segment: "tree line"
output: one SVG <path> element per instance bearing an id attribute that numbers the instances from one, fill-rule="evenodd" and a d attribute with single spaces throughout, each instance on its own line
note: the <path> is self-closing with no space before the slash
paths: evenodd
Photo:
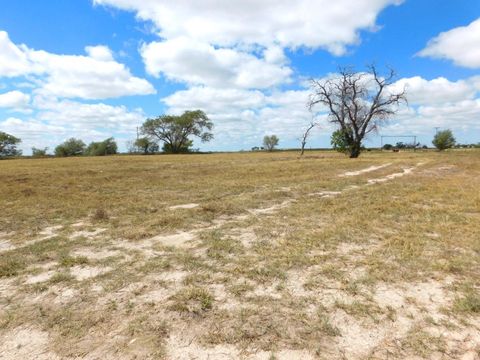
<path id="1" fill-rule="evenodd" d="M 351 68 L 339 68 L 338 75 L 319 80 L 311 79 L 311 95 L 307 106 L 315 119 L 317 106 L 322 106 L 318 113 L 323 113 L 324 109 L 328 109 L 328 121 L 335 125 L 336 129 L 331 138 L 331 144 L 334 149 L 345 153 L 352 158 L 357 158 L 364 149 L 363 142 L 368 135 L 375 132 L 396 114 L 400 105 L 407 102 L 405 90 L 394 92 L 392 88 L 396 75 L 393 69 L 383 75 L 378 72 L 376 66 L 372 65 L 362 72 L 356 72 Z M 142 136 L 128 143 L 128 152 L 147 154 L 159 153 L 161 143 L 163 152 L 175 154 L 193 152 L 193 136 L 203 142 L 207 142 L 213 139 L 213 123 L 202 110 L 185 111 L 182 115 L 164 115 L 147 119 L 139 129 Z M 81 139 L 71 138 L 55 147 L 54 154 L 61 157 L 86 155 L 95 156 L 111 155 L 118 153 L 118 146 L 112 137 L 99 142 L 92 142 L 87 146 Z M 20 156 L 21 152 L 17 147 L 21 139 L 0 131 L 0 158 Z M 455 146 L 456 142 L 450 129 L 437 132 L 432 142 L 438 150 L 444 150 Z M 262 149 L 273 151 L 280 141 L 276 135 L 264 136 Z M 318 126 L 318 122 L 312 121 L 300 137 L 302 156 L 312 129 Z M 46 156 L 48 149 L 32 148 L 32 155 L 36 157 Z M 402 146 L 406 144 L 397 144 L 397 148 Z M 257 150 L 261 148 L 255 147 L 251 150 Z"/>

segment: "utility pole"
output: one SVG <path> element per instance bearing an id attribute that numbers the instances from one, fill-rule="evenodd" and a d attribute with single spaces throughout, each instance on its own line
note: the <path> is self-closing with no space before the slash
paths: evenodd
<path id="1" fill-rule="evenodd" d="M 440 127 L 434 127 L 436 131 L 436 134 L 438 134 L 438 129 L 439 131 Z"/>
<path id="2" fill-rule="evenodd" d="M 138 141 L 139 137 L 139 128 L 137 125 L 136 130 L 136 138 Z"/>

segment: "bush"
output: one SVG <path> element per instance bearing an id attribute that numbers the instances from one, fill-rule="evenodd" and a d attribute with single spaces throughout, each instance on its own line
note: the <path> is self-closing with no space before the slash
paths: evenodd
<path id="1" fill-rule="evenodd" d="M 143 138 L 139 138 L 134 142 L 134 146 L 135 152 L 140 152 L 146 155 L 155 153 L 159 151 L 159 147 L 157 143 L 155 141 L 151 140 L 147 137 L 141 137 Z"/>
<path id="2" fill-rule="evenodd" d="M 451 148 L 454 146 L 456 141 L 451 131 L 452 130 L 446 129 L 448 130 L 439 131 L 435 136 L 432 142 L 435 147 L 440 151 Z"/>
<path id="3" fill-rule="evenodd" d="M 87 148 L 85 152 L 88 155 L 93 156 L 97 156 L 112 155 L 117 153 L 118 147 L 114 139 L 113 138 L 109 138 L 105 140 L 100 142 L 91 142 Z"/>
<path id="4" fill-rule="evenodd" d="M 47 155 L 48 147 L 41 149 L 37 149 L 39 148 L 32 147 L 32 157 L 39 158 L 48 156 Z"/>
<path id="5" fill-rule="evenodd" d="M 73 138 L 70 138 L 63 143 L 59 145 L 55 148 L 55 156 L 61 157 L 76 156 L 83 155 L 85 152 L 86 145 L 85 144 L 82 140 Z"/>

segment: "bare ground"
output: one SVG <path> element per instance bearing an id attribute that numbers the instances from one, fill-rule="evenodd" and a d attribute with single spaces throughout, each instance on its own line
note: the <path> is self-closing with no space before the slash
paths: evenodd
<path id="1" fill-rule="evenodd" d="M 454 208 L 456 197 L 422 197 L 422 184 L 429 184 L 432 177 L 438 183 L 449 174 L 466 185 L 462 188 L 464 196 L 479 172 L 465 164 L 451 165 L 436 161 L 419 163 L 415 159 L 396 165 L 386 163 L 339 174 L 346 182 L 304 187 L 298 184 L 270 189 L 271 193 L 284 194 L 272 202 L 258 207 L 248 207 L 236 214 L 220 214 L 185 228 L 135 239 L 122 238 L 106 224 L 83 218 L 69 224 L 48 226 L 38 231 L 36 236 L 18 242 L 13 232 L 1 234 L 1 250 L 5 257 L 25 256 L 29 259 L 29 267 L 0 277 L 0 359 L 8 359 L 263 359 L 478 359 L 480 348 L 479 262 L 478 228 L 469 225 L 479 219 L 478 196 Z M 171 211 L 205 211 L 207 205 L 198 202 L 165 207 Z M 369 221 L 350 220 L 351 208 L 370 209 Z M 468 242 L 455 242 L 451 232 L 452 226 L 459 226 Z M 375 217 L 378 206 L 382 206 L 383 215 Z M 386 201 L 395 211 L 384 208 Z"/>

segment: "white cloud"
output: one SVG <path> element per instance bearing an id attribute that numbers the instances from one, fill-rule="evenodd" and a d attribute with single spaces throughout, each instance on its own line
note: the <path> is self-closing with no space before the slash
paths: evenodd
<path id="1" fill-rule="evenodd" d="M 459 80 L 454 82 L 442 77 L 430 80 L 427 80 L 419 76 L 401 79 L 391 86 L 394 91 L 399 91 L 405 89 L 409 104 L 416 105 L 427 105 L 455 102 L 474 98 L 478 91 L 480 91 L 480 77 L 474 77 L 464 80 Z"/>
<path id="2" fill-rule="evenodd" d="M 103 129 L 111 134 L 112 131 L 119 132 L 133 132 L 136 126 L 142 123 L 145 117 L 144 113 L 139 109 L 130 112 L 125 106 L 114 106 L 101 103 L 88 104 L 67 100 L 54 100 L 47 98 L 37 97 L 34 102 L 39 112 L 37 118 L 52 125 L 67 127 L 71 131 L 80 133 L 97 129 Z"/>
<path id="3" fill-rule="evenodd" d="M 114 60 L 110 48 L 103 46 L 86 47 L 87 56 L 81 55 L 59 55 L 30 49 L 24 45 L 18 46 L 11 42 L 6 32 L 0 32 L 0 76 L 33 76 L 36 84 L 35 92 L 60 97 L 90 99 L 101 99 L 132 95 L 143 95 L 156 93 L 154 87 L 146 80 L 133 76 L 125 65 L 119 63 Z"/>
<path id="4" fill-rule="evenodd" d="M 16 90 L 1 94 L 0 95 L 0 108 L 3 108 L 24 109 L 28 107 L 30 100 L 30 95 L 24 93 Z"/>
<path id="5" fill-rule="evenodd" d="M 429 57 L 452 60 L 457 65 L 470 68 L 480 68 L 480 18 L 466 26 L 460 27 L 441 33 L 436 37 L 430 40 L 427 45 L 428 46 L 417 54 L 424 57 Z"/>
<path id="6" fill-rule="evenodd" d="M 268 95 L 258 90 L 224 89 L 219 89 L 207 87 L 194 87 L 187 90 L 179 91 L 161 100 L 169 107 L 168 112 L 177 113 L 190 109 L 200 109 L 205 111 L 215 124 L 214 132 L 215 138 L 209 146 L 216 149 L 229 148 L 233 143 L 246 149 L 260 145 L 264 135 L 273 133 L 279 136 L 285 145 L 289 141 L 297 142 L 297 138 L 301 135 L 303 128 L 311 119 L 311 115 L 306 106 L 309 92 L 308 90 L 277 91 Z"/>
<path id="7" fill-rule="evenodd" d="M 11 77 L 19 76 L 26 74 L 30 72 L 31 65 L 28 60 L 26 53 L 27 48 L 23 45 L 18 46 L 12 43 L 9 38 L 7 33 L 4 31 L 0 31 L 0 76 Z"/>
<path id="8" fill-rule="evenodd" d="M 238 111 L 253 109 L 257 109 L 266 104 L 266 97 L 261 91 L 255 90 L 250 91 L 237 89 L 218 89 L 206 87 L 194 87 L 187 90 L 178 91 L 162 100 L 173 112 L 177 113 L 191 108 L 204 110 L 213 113 L 224 112 L 229 110 Z"/>
<path id="9" fill-rule="evenodd" d="M 273 48 L 266 54 L 268 59 L 260 58 L 252 54 L 229 48 L 219 48 L 184 37 L 159 42 L 153 42 L 142 47 L 141 53 L 149 73 L 157 77 L 161 72 L 169 79 L 188 83 L 194 85 L 198 84 L 218 87 L 267 88 L 287 81 L 292 73 L 291 69 L 283 65 L 281 49 Z"/>
<path id="10" fill-rule="evenodd" d="M 233 46 L 239 44 L 258 44 L 264 46 L 278 44 L 283 47 L 295 48 L 303 46 L 310 48 L 324 48 L 336 54 L 343 54 L 346 46 L 358 43 L 359 39 L 358 31 L 362 29 L 374 29 L 376 18 L 379 12 L 389 5 L 401 3 L 399 0 L 338 0 L 334 2 L 327 0 L 300 0 L 296 1 L 284 0 L 250 0 L 234 1 L 212 0 L 205 1 L 189 0 L 172 1 L 168 0 L 94 0 L 95 4 L 108 5 L 135 12 L 139 19 L 152 21 L 157 27 L 161 38 L 170 39 L 184 36 L 201 42 L 223 46 Z"/>

